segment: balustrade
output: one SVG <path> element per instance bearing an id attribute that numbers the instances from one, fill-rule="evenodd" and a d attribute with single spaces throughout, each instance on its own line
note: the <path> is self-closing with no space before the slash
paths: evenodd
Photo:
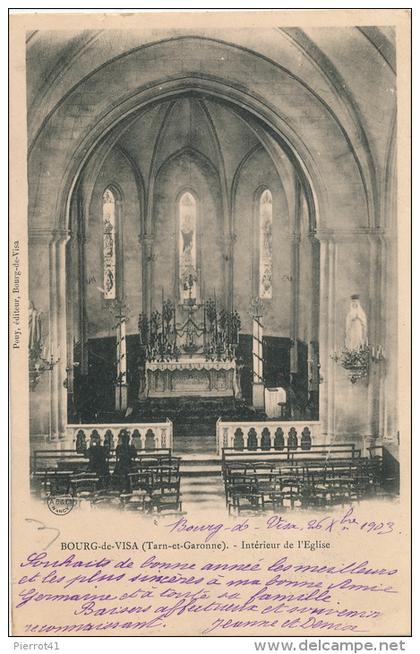
<path id="1" fill-rule="evenodd" d="M 67 434 L 68 442 L 74 443 L 77 449 L 83 450 L 85 446 L 89 447 L 90 441 L 92 437 L 99 438 L 101 444 L 111 450 L 115 449 L 118 443 L 118 437 L 122 431 L 128 432 L 130 436 L 130 443 L 139 451 L 143 450 L 164 449 L 173 449 L 173 428 L 172 423 L 168 418 L 165 422 L 157 423 L 149 423 L 93 424 L 71 424 L 67 425 Z"/>
<path id="2" fill-rule="evenodd" d="M 321 423 L 317 421 L 280 421 L 226 422 L 219 419 L 216 428 L 217 450 L 220 455 L 223 448 L 233 448 L 237 450 L 268 450 L 273 449 L 279 451 L 286 449 L 291 450 L 295 449 L 310 450 L 312 446 L 322 444 L 321 431 Z"/>

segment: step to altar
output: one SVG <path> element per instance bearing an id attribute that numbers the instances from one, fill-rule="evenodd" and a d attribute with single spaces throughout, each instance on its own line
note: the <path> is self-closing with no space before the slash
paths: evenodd
<path id="1" fill-rule="evenodd" d="M 215 511 L 219 512 L 224 505 L 225 499 L 225 494 L 223 481 L 219 473 L 219 476 L 191 477 L 183 477 L 181 483 L 182 507 L 183 511 Z"/>
<path id="2" fill-rule="evenodd" d="M 193 425 L 198 425 L 209 422 L 214 423 L 220 418 L 227 420 L 252 420 L 258 418 L 264 419 L 265 414 L 259 412 L 242 400 L 231 398 L 217 398 L 180 396 L 171 398 L 148 398 L 140 400 L 134 405 L 130 414 L 130 421 L 136 421 L 163 420 L 169 417 L 176 425 L 177 421 L 181 424 L 186 423 Z"/>
<path id="3" fill-rule="evenodd" d="M 180 467 L 180 471 L 182 479 L 193 478 L 212 478 L 221 476 L 221 459 L 214 455 L 192 454 L 186 453 L 182 455 L 182 459 Z"/>
<path id="4" fill-rule="evenodd" d="M 190 455 L 186 454 L 183 458 L 180 468 L 181 476 L 181 487 L 182 505 L 183 511 L 187 512 L 192 510 L 219 511 L 225 500 L 225 494 L 223 481 L 221 473 L 221 460 L 213 455 L 192 454 Z"/>
<path id="5" fill-rule="evenodd" d="M 180 434 L 178 430 L 174 430 L 173 443 L 173 451 L 176 456 L 180 456 L 194 454 L 210 454 L 214 457 L 216 454 L 216 430 L 212 433 L 205 433 L 203 434 L 197 433 L 195 429 L 194 432 L 191 436 L 185 428 Z"/>

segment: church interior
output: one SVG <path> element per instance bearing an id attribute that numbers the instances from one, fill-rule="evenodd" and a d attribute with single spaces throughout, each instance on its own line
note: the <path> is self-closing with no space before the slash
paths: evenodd
<path id="1" fill-rule="evenodd" d="M 398 343 L 396 173 L 396 59 L 394 29 L 377 27 L 222 29 L 203 28 L 171 30 L 36 31 L 27 34 L 30 445 L 32 489 L 36 495 L 69 494 L 94 507 L 110 507 L 149 513 L 215 506 L 238 512 L 350 503 L 374 495 L 398 492 Z"/>

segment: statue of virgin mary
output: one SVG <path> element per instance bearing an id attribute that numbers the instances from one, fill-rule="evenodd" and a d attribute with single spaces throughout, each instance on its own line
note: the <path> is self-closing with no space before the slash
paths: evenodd
<path id="1" fill-rule="evenodd" d="M 347 315 L 346 320 L 345 347 L 349 351 L 359 350 L 368 345 L 367 328 L 367 319 L 366 314 L 360 304 L 358 295 L 352 295 L 350 309 Z"/>
<path id="2" fill-rule="evenodd" d="M 28 328 L 29 332 L 28 336 L 29 346 L 30 355 L 35 358 L 39 357 L 41 350 L 41 340 L 42 336 L 41 323 L 41 314 L 35 307 L 34 303 L 31 301 L 29 302 L 28 317 Z"/>

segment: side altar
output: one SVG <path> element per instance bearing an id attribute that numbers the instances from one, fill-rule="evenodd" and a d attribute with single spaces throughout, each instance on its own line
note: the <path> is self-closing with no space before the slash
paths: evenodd
<path id="1" fill-rule="evenodd" d="M 237 377 L 236 362 L 236 350 L 239 338 L 240 318 L 237 311 L 218 310 L 216 298 L 209 299 L 200 306 L 191 298 L 181 305 L 181 321 L 177 320 L 176 306 L 171 300 L 162 298 L 162 310 L 153 312 L 149 319 L 142 313 L 139 318 L 139 334 L 144 364 L 139 396 L 157 398 L 182 396 L 223 397 L 229 396 L 238 397 L 240 393 Z"/>

